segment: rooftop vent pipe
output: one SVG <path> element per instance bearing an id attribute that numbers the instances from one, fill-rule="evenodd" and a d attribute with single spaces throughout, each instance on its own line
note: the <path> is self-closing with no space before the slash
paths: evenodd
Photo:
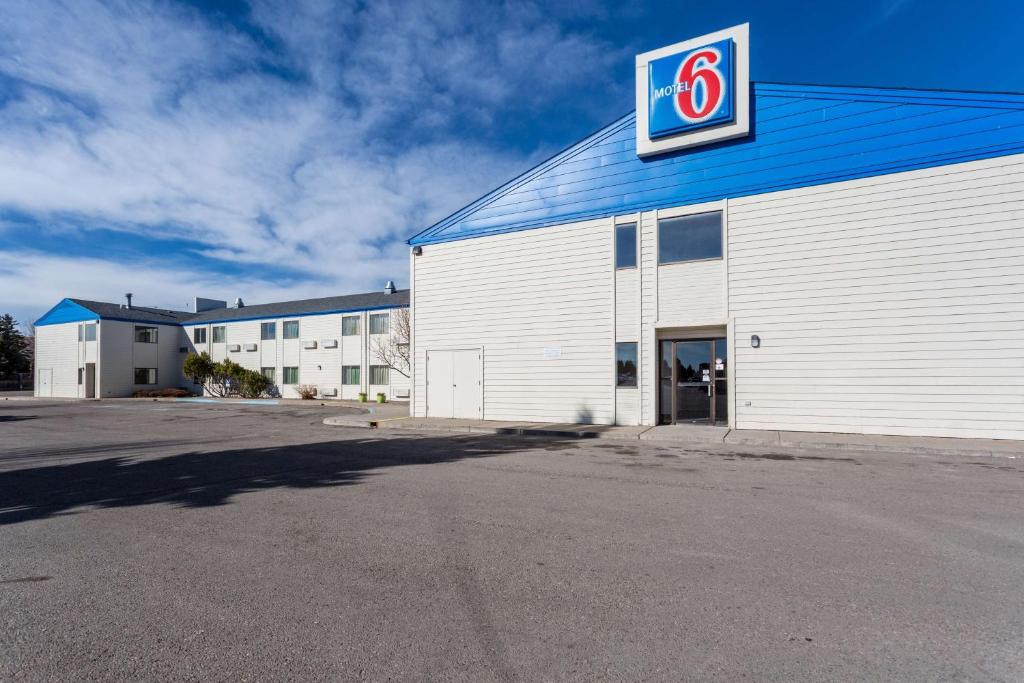
<path id="1" fill-rule="evenodd" d="M 239 296 L 235 301 L 234 307 L 239 309 L 244 307 L 244 302 Z"/>
<path id="2" fill-rule="evenodd" d="M 384 290 L 386 294 L 393 294 L 397 291 L 393 281 L 387 281 L 386 286 L 385 284 Z"/>
<path id="3" fill-rule="evenodd" d="M 127 303 L 126 304 L 126 308 L 131 310 L 132 306 L 132 302 L 133 294 L 131 293 L 126 293 L 125 295 Z"/>

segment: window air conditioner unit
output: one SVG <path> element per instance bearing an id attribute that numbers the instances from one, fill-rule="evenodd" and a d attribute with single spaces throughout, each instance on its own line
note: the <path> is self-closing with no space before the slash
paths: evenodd
<path id="1" fill-rule="evenodd" d="M 231 352 L 238 352 L 242 349 L 241 348 L 239 344 L 230 344 L 232 345 L 228 345 L 228 351 Z"/>
<path id="2" fill-rule="evenodd" d="M 255 343 L 248 343 L 244 345 L 245 351 L 249 352 L 253 352 L 257 350 L 257 344 Z"/>
<path id="3" fill-rule="evenodd" d="M 317 349 L 317 342 L 314 340 L 304 340 L 301 346 L 305 349 Z"/>
<path id="4" fill-rule="evenodd" d="M 338 392 L 337 388 L 333 387 L 324 387 L 319 390 L 319 395 L 324 397 L 328 397 L 337 396 Z"/>
<path id="5" fill-rule="evenodd" d="M 337 348 L 338 344 L 337 339 L 322 339 L 320 343 L 321 343 L 322 348 Z"/>

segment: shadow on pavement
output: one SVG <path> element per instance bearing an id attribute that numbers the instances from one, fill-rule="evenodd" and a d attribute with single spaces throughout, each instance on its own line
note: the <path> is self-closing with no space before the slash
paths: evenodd
<path id="1" fill-rule="evenodd" d="M 162 503 L 184 507 L 207 507 L 227 504 L 237 494 L 277 488 L 299 489 L 353 485 L 371 475 L 370 470 L 411 465 L 428 465 L 511 453 L 531 448 L 523 440 L 473 437 L 411 437 L 343 440 L 268 448 L 251 448 L 204 452 L 188 452 L 144 461 L 125 456 L 0 472 L 0 526 L 45 518 L 82 506 L 113 508 Z M 76 448 L 67 448 L 63 456 L 81 455 Z"/>

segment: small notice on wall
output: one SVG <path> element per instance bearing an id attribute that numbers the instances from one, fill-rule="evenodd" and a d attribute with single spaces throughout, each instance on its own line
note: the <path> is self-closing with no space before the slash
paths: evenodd
<path id="1" fill-rule="evenodd" d="M 561 357 L 562 352 L 560 347 L 545 347 L 543 350 L 543 354 L 544 358 L 549 359 L 556 359 Z"/>

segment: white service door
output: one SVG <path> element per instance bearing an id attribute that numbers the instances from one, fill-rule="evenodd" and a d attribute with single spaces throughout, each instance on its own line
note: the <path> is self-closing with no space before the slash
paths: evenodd
<path id="1" fill-rule="evenodd" d="M 41 397 L 48 397 L 52 396 L 52 369 L 38 369 L 38 384 L 37 395 Z"/>
<path id="2" fill-rule="evenodd" d="M 481 415 L 481 373 L 480 350 L 447 350 L 427 352 L 427 403 L 426 412 L 428 417 L 479 419 Z"/>
<path id="3" fill-rule="evenodd" d="M 427 417 L 453 418 L 454 395 L 453 386 L 453 351 L 427 351 Z"/>
<path id="4" fill-rule="evenodd" d="M 476 419 L 481 419 L 481 373 L 480 350 L 461 350 L 453 352 L 453 417 L 457 418 Z"/>

